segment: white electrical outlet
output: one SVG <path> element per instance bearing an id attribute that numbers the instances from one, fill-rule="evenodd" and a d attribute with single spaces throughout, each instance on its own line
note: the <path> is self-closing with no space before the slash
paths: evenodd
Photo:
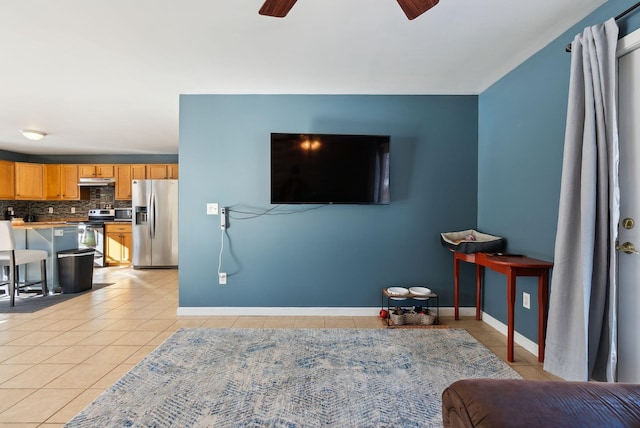
<path id="1" fill-rule="evenodd" d="M 54 236 L 58 237 L 60 236 L 64 236 L 64 230 L 62 229 L 54 229 Z"/>
<path id="2" fill-rule="evenodd" d="M 48 209 L 48 213 L 51 214 L 53 214 L 54 210 L 53 207 L 49 207 Z"/>
<path id="3" fill-rule="evenodd" d="M 75 207 L 71 207 L 71 212 L 73 215 L 76 211 L 76 208 Z"/>
<path id="4" fill-rule="evenodd" d="M 218 215 L 218 203 L 207 203 L 206 206 L 206 211 L 207 215 Z"/>
<path id="5" fill-rule="evenodd" d="M 530 309 L 530 294 L 525 292 L 523 292 L 523 307 L 527 309 Z"/>
<path id="6" fill-rule="evenodd" d="M 219 273 L 219 285 L 226 285 L 227 283 L 227 274 L 225 273 Z"/>

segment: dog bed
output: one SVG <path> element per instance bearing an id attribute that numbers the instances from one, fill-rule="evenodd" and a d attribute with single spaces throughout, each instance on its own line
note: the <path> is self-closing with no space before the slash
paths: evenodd
<path id="1" fill-rule="evenodd" d="M 465 253 L 488 252 L 499 252 L 503 250 L 506 243 L 504 238 L 479 232 L 472 229 L 464 231 L 441 233 L 441 242 L 444 247 L 457 252 Z"/>

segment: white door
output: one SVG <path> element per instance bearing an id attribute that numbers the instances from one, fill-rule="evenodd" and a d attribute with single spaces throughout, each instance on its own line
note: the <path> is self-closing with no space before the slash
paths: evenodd
<path id="1" fill-rule="evenodd" d="M 621 40 L 618 46 L 618 66 L 619 100 L 618 104 L 620 143 L 620 211 L 619 244 L 630 243 L 634 244 L 636 251 L 640 251 L 640 29 Z M 640 383 L 640 254 L 620 251 L 618 255 L 619 263 L 619 301 L 618 324 L 618 382 Z M 624 219 L 632 219 L 635 224 L 632 228 L 628 221 L 626 225 Z"/>

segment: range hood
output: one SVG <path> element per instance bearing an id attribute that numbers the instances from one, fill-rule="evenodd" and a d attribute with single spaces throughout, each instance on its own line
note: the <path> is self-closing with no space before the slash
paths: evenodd
<path id="1" fill-rule="evenodd" d="M 95 186 L 115 186 L 115 178 L 80 178 L 79 181 L 78 186 L 84 187 Z"/>

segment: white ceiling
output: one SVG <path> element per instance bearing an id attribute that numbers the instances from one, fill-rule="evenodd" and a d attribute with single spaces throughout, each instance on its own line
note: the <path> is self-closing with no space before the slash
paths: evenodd
<path id="1" fill-rule="evenodd" d="M 408 21 L 395 0 L 300 0 L 284 20 L 257 15 L 263 0 L 4 0 L 0 14 L 0 149 L 27 154 L 177 154 L 178 146 L 179 94 L 299 94 L 478 94 L 596 8 L 606 0 L 446 0 L 413 21 Z M 24 139 L 18 129 L 39 129 L 50 134 L 38 143 Z"/>

